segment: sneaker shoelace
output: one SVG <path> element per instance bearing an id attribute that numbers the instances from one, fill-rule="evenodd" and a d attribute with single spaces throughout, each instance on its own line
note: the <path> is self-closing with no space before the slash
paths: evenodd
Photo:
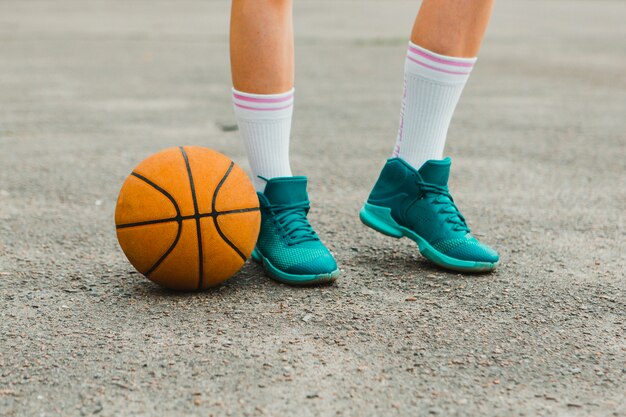
<path id="1" fill-rule="evenodd" d="M 267 208 L 273 213 L 276 220 L 280 225 L 284 233 L 282 238 L 286 238 L 288 242 L 288 246 L 292 246 L 298 244 L 310 241 L 318 241 L 319 239 L 309 223 L 306 216 L 310 207 L 307 202 L 303 202 L 294 204 L 272 205 Z"/>
<path id="2" fill-rule="evenodd" d="M 422 198 L 425 196 L 432 196 L 432 203 L 440 207 L 437 213 L 443 214 L 445 217 L 445 221 L 451 224 L 454 231 L 463 231 L 470 234 L 470 230 L 466 223 L 465 219 L 456 206 L 453 199 L 448 190 L 448 186 L 440 186 L 433 184 L 420 181 L 416 181 L 416 183 L 423 191 Z"/>

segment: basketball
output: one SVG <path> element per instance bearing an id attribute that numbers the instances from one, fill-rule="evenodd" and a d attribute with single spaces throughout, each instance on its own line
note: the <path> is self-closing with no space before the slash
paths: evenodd
<path id="1" fill-rule="evenodd" d="M 251 182 L 241 168 L 223 154 L 206 148 L 191 146 L 183 146 L 163 150 L 142 161 L 125 180 L 118 197 L 115 214 L 116 231 L 119 244 L 132 265 L 150 280 L 166 288 L 177 290 L 200 290 L 220 284 L 236 273 L 243 265 L 254 249 L 260 228 L 260 215 L 258 198 Z"/>

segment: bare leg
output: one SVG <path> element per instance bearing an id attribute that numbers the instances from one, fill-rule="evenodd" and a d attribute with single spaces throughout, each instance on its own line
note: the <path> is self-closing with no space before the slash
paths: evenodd
<path id="1" fill-rule="evenodd" d="M 476 57 L 491 15 L 493 0 L 424 0 L 415 21 L 411 36 L 411 41 L 416 44 L 433 52 L 444 55 L 458 57 Z"/>
<path id="2" fill-rule="evenodd" d="M 233 0 L 231 13 L 230 46 L 231 65 L 233 84 L 236 90 L 257 94 L 272 94 L 285 92 L 293 88 L 294 80 L 294 56 L 292 10 L 292 0 Z"/>

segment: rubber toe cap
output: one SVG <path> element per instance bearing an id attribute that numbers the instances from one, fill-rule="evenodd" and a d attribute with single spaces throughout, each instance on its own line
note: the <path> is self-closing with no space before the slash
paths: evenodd
<path id="1" fill-rule="evenodd" d="M 337 265 L 335 260 L 331 254 L 327 254 L 299 264 L 291 266 L 286 272 L 296 275 L 313 275 L 328 274 L 338 269 Z"/>
<path id="2" fill-rule="evenodd" d="M 441 242 L 435 245 L 435 248 L 442 253 L 453 258 L 465 261 L 495 263 L 499 261 L 499 255 L 494 249 L 480 242 L 474 238 L 468 239 L 453 239 Z"/>
<path id="3" fill-rule="evenodd" d="M 457 259 L 469 261 L 482 262 L 495 263 L 499 261 L 499 256 L 497 252 L 488 246 L 478 242 L 474 243 L 469 243 L 457 246 L 448 252 L 447 255 Z"/>

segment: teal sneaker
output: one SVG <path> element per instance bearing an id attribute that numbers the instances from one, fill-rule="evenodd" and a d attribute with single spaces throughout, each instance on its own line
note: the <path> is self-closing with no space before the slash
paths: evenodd
<path id="1" fill-rule="evenodd" d="M 299 285 L 307 285 L 333 282 L 339 276 L 339 270 L 334 258 L 321 241 L 309 223 L 307 217 L 309 206 L 308 194 L 306 190 L 307 180 L 305 176 L 275 178 L 268 180 L 264 193 L 257 193 L 260 201 L 261 217 L 261 226 L 257 245 L 252 254 L 253 259 L 261 263 L 270 277 L 283 283 Z"/>
<path id="2" fill-rule="evenodd" d="M 443 160 L 428 160 L 418 171 L 401 158 L 391 158 L 386 163 L 366 203 L 360 211 L 360 219 L 366 225 L 386 235 L 398 238 L 407 237 L 416 242 L 422 255 L 439 266 L 454 270 L 468 272 L 491 271 L 498 265 L 499 259 L 498 253 L 472 236 L 464 218 L 454 203 L 447 186 L 451 162 L 450 157 Z"/>

